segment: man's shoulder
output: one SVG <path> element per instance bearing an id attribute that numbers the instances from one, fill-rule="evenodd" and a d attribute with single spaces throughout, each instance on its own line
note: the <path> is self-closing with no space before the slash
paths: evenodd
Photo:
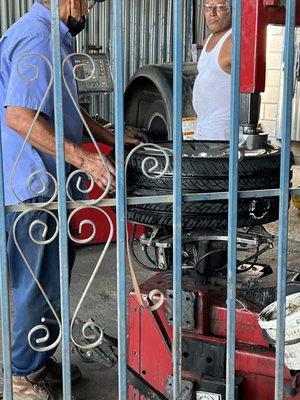
<path id="1" fill-rule="evenodd" d="M 39 17 L 35 18 L 29 13 L 27 13 L 12 25 L 7 31 L 5 35 L 8 39 L 12 39 L 16 42 L 20 40 L 21 41 L 27 38 L 49 38 L 51 34 L 51 26 L 46 21 Z"/>
<path id="2" fill-rule="evenodd" d="M 43 21 L 37 20 L 33 21 L 33 18 L 28 18 L 26 13 L 26 15 L 13 24 L 2 37 L 0 48 L 1 57 L 5 57 L 9 60 L 12 61 L 15 55 L 16 55 L 28 52 L 39 52 L 48 56 L 50 51 L 49 43 L 51 43 L 51 27 L 47 27 Z"/>
<path id="3" fill-rule="evenodd" d="M 226 51 L 231 51 L 232 41 L 232 33 L 230 33 L 225 40 L 223 45 L 223 49 Z"/>
<path id="4" fill-rule="evenodd" d="M 202 45 L 204 47 L 209 39 L 211 35 L 207 35 L 203 40 Z"/>

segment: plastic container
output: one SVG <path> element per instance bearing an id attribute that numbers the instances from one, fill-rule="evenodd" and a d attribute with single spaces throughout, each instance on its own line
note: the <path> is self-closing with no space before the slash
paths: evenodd
<path id="1" fill-rule="evenodd" d="M 300 195 L 293 195 L 292 198 L 293 203 L 295 207 L 299 210 L 300 210 Z M 297 187 L 300 188 L 300 186 Z"/>
<path id="2" fill-rule="evenodd" d="M 291 370 L 300 370 L 300 293 L 290 295 L 286 297 L 286 311 L 285 346 L 285 365 Z M 260 313 L 259 320 L 259 324 L 266 332 L 270 342 L 276 344 L 277 313 L 277 301 L 268 306 Z"/>

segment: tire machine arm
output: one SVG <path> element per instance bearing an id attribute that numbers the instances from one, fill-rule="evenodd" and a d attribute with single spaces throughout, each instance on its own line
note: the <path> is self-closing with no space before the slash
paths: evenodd
<path id="1" fill-rule="evenodd" d="M 253 134 L 258 133 L 257 124 L 258 126 L 260 107 L 260 93 L 265 91 L 266 73 L 267 28 L 269 24 L 280 25 L 285 25 L 285 0 L 242 0 L 242 28 L 241 51 L 241 124 L 244 128 L 244 132 L 248 134 Z M 300 26 L 300 0 L 296 0 L 296 26 Z"/>

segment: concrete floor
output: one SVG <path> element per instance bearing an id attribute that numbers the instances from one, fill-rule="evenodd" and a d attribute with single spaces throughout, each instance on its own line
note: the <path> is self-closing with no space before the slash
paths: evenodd
<path id="1" fill-rule="evenodd" d="M 109 335 L 116 336 L 117 332 L 117 307 L 116 248 L 114 243 L 109 250 L 99 273 L 86 299 L 79 317 L 84 320 L 86 320 L 91 317 L 101 325 Z M 109 369 L 92 364 L 85 364 L 75 359 L 74 361 L 81 367 L 84 377 L 81 383 L 75 386 L 74 391 L 79 400 L 118 400 L 117 375 L 117 368 Z M 76 263 L 74 269 L 71 286 L 71 298 L 72 308 L 73 310 L 100 256 L 103 246 L 101 245 L 78 247 Z M 296 271 L 300 271 L 299 263 L 300 255 L 300 212 L 291 204 L 290 213 L 289 238 L 289 269 Z M 274 267 L 276 266 L 277 258 L 276 250 L 277 246 L 268 254 L 268 262 Z M 151 274 L 137 268 L 139 280 L 142 282 L 148 278 Z M 273 223 L 266 227 L 272 233 L 277 235 L 278 227 L 278 223 Z M 300 169 L 297 168 L 294 175 L 294 185 L 300 185 Z M 131 286 L 129 276 L 128 277 L 128 291 Z"/>
<path id="2" fill-rule="evenodd" d="M 115 337 L 117 336 L 117 281 L 116 258 L 116 247 L 114 243 L 109 250 L 105 259 L 102 267 L 86 300 L 80 317 L 85 320 L 91 317 L 96 321 L 104 328 L 106 333 Z M 84 379 L 73 389 L 79 400 L 118 400 L 118 380 L 117 367 L 110 369 L 92 364 L 80 363 L 77 358 L 73 360 L 81 367 L 84 377 Z M 100 245 L 82 247 L 78 251 L 71 286 L 71 293 L 73 308 L 85 287 L 87 281 L 100 256 L 103 246 Z M 147 279 L 152 274 L 142 271 L 138 271 L 138 275 L 141 282 Z M 129 274 L 127 275 L 128 291 L 131 287 Z"/>

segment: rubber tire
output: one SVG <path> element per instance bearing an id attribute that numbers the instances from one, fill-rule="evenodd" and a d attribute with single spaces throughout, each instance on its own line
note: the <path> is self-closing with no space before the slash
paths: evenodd
<path id="1" fill-rule="evenodd" d="M 214 202 L 197 202 L 183 203 L 182 212 L 182 224 L 183 228 L 196 228 L 194 229 L 219 228 L 223 229 L 228 227 L 228 202 Z M 173 219 L 173 209 L 172 204 L 160 203 L 162 204 L 147 204 L 131 206 L 128 209 L 128 219 L 137 223 L 149 225 L 172 227 Z M 279 201 L 278 197 L 257 199 L 256 207 L 262 209 L 261 216 L 266 211 L 266 215 L 262 218 L 258 219 L 251 216 L 249 211 L 250 205 L 253 199 L 240 199 L 238 205 L 238 227 L 248 227 L 260 225 L 272 222 L 278 219 L 278 213 Z"/>
<path id="2" fill-rule="evenodd" d="M 153 97 L 148 99 L 140 99 L 139 103 L 138 112 L 136 119 L 131 125 L 138 128 L 147 130 L 147 134 L 151 142 L 160 142 L 168 139 L 168 132 L 167 128 L 168 122 L 167 116 L 164 104 L 162 100 L 157 97 L 157 100 L 153 101 Z M 149 125 L 151 121 L 156 114 L 160 114 L 165 122 L 165 129 L 158 129 L 154 130 L 152 129 L 148 130 Z"/>
<path id="3" fill-rule="evenodd" d="M 229 161 L 228 157 L 219 157 L 211 158 L 183 157 L 182 173 L 184 193 L 204 193 L 228 191 Z M 239 162 L 239 190 L 249 190 L 272 189 L 279 187 L 280 171 L 280 150 L 271 154 L 255 155 L 246 157 Z M 144 175 L 141 166 L 148 153 L 135 153 L 130 160 L 129 167 L 128 192 L 130 196 L 151 196 L 172 194 L 173 186 L 173 164 L 171 158 L 169 168 L 165 175 L 158 179 L 152 179 Z M 228 203 L 226 199 L 217 201 L 203 201 L 188 203 L 183 203 L 182 212 L 182 222 L 183 228 L 228 228 Z M 279 197 L 270 198 L 244 198 L 238 200 L 238 227 L 249 227 L 269 223 L 278 219 Z M 132 221 L 149 225 L 164 226 L 171 227 L 173 222 L 173 211 L 172 204 L 160 203 L 162 204 L 145 204 L 128 207 L 128 218 Z M 155 174 L 161 173 L 165 166 L 165 157 L 156 154 L 157 164 Z M 251 206 L 255 200 L 256 218 L 251 212 Z M 153 160 L 148 160 L 146 166 L 151 168 L 154 164 Z"/>
<path id="4" fill-rule="evenodd" d="M 201 158 L 184 157 L 182 167 L 183 191 L 187 193 L 204 193 L 228 191 L 229 162 L 228 158 Z M 279 187 L 280 172 L 280 152 L 277 153 L 257 156 L 253 156 L 242 159 L 239 163 L 239 190 L 264 189 L 271 189 Z M 128 166 L 129 186 L 130 189 L 140 189 L 160 191 L 164 194 L 168 193 L 172 193 L 173 183 L 173 163 L 170 158 L 170 165 L 166 173 L 162 178 L 156 179 L 152 179 L 144 175 L 141 168 L 145 155 L 136 152 L 132 157 Z M 165 158 L 161 156 L 156 156 L 158 164 L 154 174 L 158 175 L 164 170 L 165 164 Z M 150 160 L 146 163 L 147 169 L 153 166 L 154 162 Z"/>

